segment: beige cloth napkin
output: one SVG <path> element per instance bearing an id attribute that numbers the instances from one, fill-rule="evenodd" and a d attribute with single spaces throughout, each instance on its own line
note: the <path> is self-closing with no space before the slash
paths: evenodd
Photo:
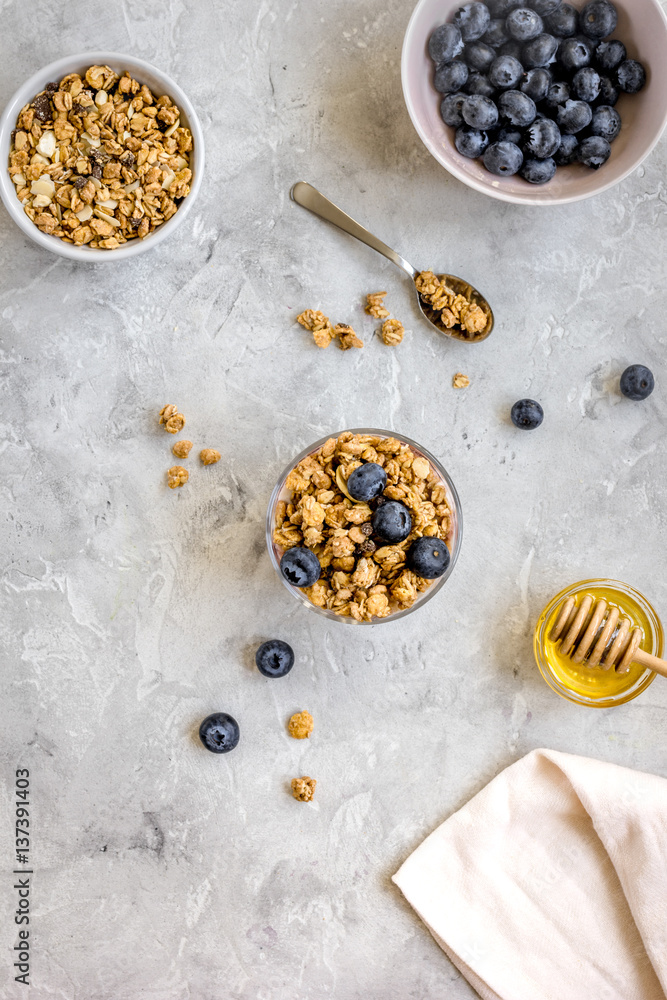
<path id="1" fill-rule="evenodd" d="M 431 834 L 404 863 L 393 879 L 453 962 L 484 1000 L 663 1000 L 667 994 L 667 779 L 598 761 L 550 750 L 536 750 L 505 770 L 469 802 Z"/>

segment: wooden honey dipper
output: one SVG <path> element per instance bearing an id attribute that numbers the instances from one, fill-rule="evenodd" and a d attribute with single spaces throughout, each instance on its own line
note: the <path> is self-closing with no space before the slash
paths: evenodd
<path id="1" fill-rule="evenodd" d="M 667 662 L 644 651 L 639 647 L 644 635 L 640 627 L 634 626 L 629 618 L 620 616 L 619 608 L 611 607 L 607 616 L 608 604 L 603 598 L 594 602 L 590 595 L 585 595 L 578 607 L 574 595 L 567 598 L 560 607 L 554 624 L 549 633 L 550 640 L 554 642 L 561 640 L 560 653 L 570 658 L 573 663 L 581 663 L 585 660 L 588 667 L 601 667 L 604 671 L 614 667 L 617 673 L 626 673 L 633 661 L 667 677 Z"/>

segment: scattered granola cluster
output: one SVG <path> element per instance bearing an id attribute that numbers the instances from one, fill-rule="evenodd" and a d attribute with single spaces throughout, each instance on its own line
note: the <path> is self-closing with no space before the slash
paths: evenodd
<path id="1" fill-rule="evenodd" d="M 465 375 L 461 373 L 456 373 L 453 378 L 453 387 L 458 388 L 465 388 L 469 387 L 470 383 L 470 379 Z"/>
<path id="2" fill-rule="evenodd" d="M 385 306 L 383 301 L 387 294 L 386 291 L 366 294 L 367 302 L 365 308 L 365 312 L 375 318 L 384 320 L 380 332 L 384 344 L 388 346 L 396 346 L 402 342 L 405 330 L 403 325 L 399 320 L 390 318 L 390 312 Z"/>
<path id="3" fill-rule="evenodd" d="M 354 434 L 348 431 L 328 441 L 301 461 L 288 475 L 285 485 L 291 496 L 277 503 L 274 542 L 282 550 L 304 545 L 317 555 L 322 571 L 321 579 L 303 591 L 315 605 L 362 622 L 384 617 L 411 606 L 433 581 L 420 577 L 406 567 L 406 553 L 415 538 L 423 536 L 437 537 L 447 543 L 451 533 L 452 517 L 446 486 L 424 457 L 415 453 L 410 446 L 394 438 Z M 412 531 L 404 541 L 393 545 L 374 539 L 371 520 L 374 509 L 387 500 L 398 500 L 409 508 L 412 518 Z M 388 484 L 382 497 L 367 503 L 354 501 L 346 492 L 346 482 L 352 472 L 365 462 L 377 463 L 385 469 Z"/>
<path id="4" fill-rule="evenodd" d="M 309 737 L 313 730 L 314 726 L 314 721 L 312 715 L 306 711 L 293 714 L 288 723 L 288 731 L 293 738 L 301 740 Z"/>
<path id="5" fill-rule="evenodd" d="M 167 404 L 161 410 L 159 416 L 159 422 L 169 434 L 175 434 L 181 431 L 185 424 L 186 420 L 184 415 L 178 411 L 178 407 L 173 404 Z M 171 489 L 182 487 L 189 479 L 189 473 L 184 467 L 177 465 L 170 468 L 167 473 L 168 485 Z M 173 455 L 182 460 L 186 460 L 193 446 L 193 442 L 184 439 L 175 442 L 172 448 Z M 217 463 L 222 456 L 216 449 L 206 448 L 200 451 L 200 460 L 204 466 Z"/>
<path id="6" fill-rule="evenodd" d="M 307 802 L 312 800 L 314 796 L 315 788 L 317 780 L 304 775 L 303 777 L 293 779 L 291 783 L 292 793 L 293 797 L 297 800 Z"/>
<path id="7" fill-rule="evenodd" d="M 421 299 L 434 313 L 434 321 L 448 330 L 458 327 L 465 338 L 473 339 L 483 333 L 488 323 L 488 317 L 485 311 L 470 299 L 447 286 L 431 271 L 423 271 L 418 276 L 415 283 Z"/>
<path id="8" fill-rule="evenodd" d="M 40 230 L 75 245 L 111 250 L 136 238 L 143 239 L 176 213 L 179 203 L 189 194 L 191 177 L 190 156 L 193 146 L 191 131 L 181 124 L 179 109 L 166 94 L 158 97 L 126 72 L 120 78 L 109 66 L 90 66 L 83 78 L 73 72 L 57 83 L 51 83 L 21 110 L 12 137 L 8 169 L 24 211 Z"/>
<path id="9" fill-rule="evenodd" d="M 317 347 L 327 348 L 333 339 L 338 339 L 338 345 L 341 350 L 346 350 L 353 347 L 361 349 L 364 345 L 350 325 L 340 323 L 333 327 L 328 317 L 324 315 L 321 311 L 308 309 L 297 316 L 297 322 L 311 332 Z"/>

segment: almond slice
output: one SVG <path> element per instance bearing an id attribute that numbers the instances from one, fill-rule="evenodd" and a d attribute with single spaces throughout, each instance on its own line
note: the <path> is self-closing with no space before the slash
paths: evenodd
<path id="1" fill-rule="evenodd" d="M 180 116 L 174 124 L 167 129 L 164 134 L 166 138 L 170 137 L 176 130 L 176 129 L 180 127 Z"/>
<path id="2" fill-rule="evenodd" d="M 93 214 L 93 210 L 90 204 L 83 206 L 85 207 L 75 214 L 81 223 L 85 222 L 89 220 Z"/>
<path id="3" fill-rule="evenodd" d="M 117 228 L 120 228 L 121 226 L 120 222 L 110 215 L 98 208 L 94 209 L 94 214 L 104 221 L 108 222 L 108 223 Z"/>
<path id="4" fill-rule="evenodd" d="M 347 489 L 346 481 L 343 476 L 341 467 L 339 465 L 336 470 L 336 482 L 338 487 L 343 494 L 354 503 L 358 502 L 351 496 Z"/>
<path id="5" fill-rule="evenodd" d="M 53 181 L 48 177 L 43 177 L 31 183 L 31 193 L 35 195 L 40 195 L 52 198 L 55 193 L 55 186 Z"/>
<path id="6" fill-rule="evenodd" d="M 36 147 L 38 153 L 50 159 L 56 151 L 56 139 L 53 131 L 47 131 L 42 134 Z"/>

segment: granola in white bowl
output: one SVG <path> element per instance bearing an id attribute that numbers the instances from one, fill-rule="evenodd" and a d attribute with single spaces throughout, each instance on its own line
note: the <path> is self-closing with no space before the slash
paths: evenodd
<path id="1" fill-rule="evenodd" d="M 157 95 L 128 72 L 117 73 L 107 65 L 90 65 L 83 73 L 69 72 L 57 82 L 50 82 L 20 109 L 11 137 L 8 171 L 24 213 L 42 233 L 78 247 L 112 251 L 134 240 L 142 240 L 174 216 L 191 189 L 193 138 L 189 128 L 182 122 L 180 109 L 167 94 Z"/>

